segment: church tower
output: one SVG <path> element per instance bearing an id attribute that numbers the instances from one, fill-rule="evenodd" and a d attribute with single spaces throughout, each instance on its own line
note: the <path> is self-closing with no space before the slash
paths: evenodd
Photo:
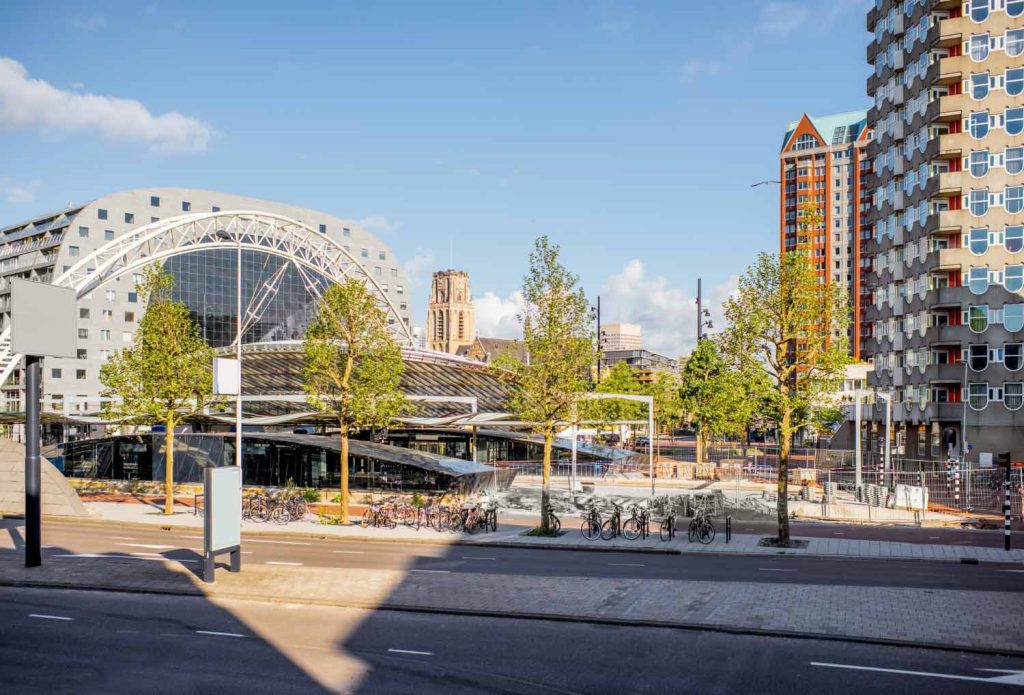
<path id="1" fill-rule="evenodd" d="M 449 270 L 434 272 L 428 307 L 427 328 L 428 332 L 427 349 L 455 355 L 461 346 L 471 346 L 475 338 L 475 327 L 468 275 L 465 271 Z"/>

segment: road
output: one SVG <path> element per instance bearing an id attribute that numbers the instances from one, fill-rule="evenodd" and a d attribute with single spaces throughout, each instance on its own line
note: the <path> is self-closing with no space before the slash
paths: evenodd
<path id="1" fill-rule="evenodd" d="M 585 552 L 562 550 L 358 541 L 308 538 L 277 538 L 243 535 L 243 562 L 286 566 L 310 566 L 434 571 L 470 574 L 478 573 L 549 577 L 595 577 L 757 582 L 761 583 L 792 582 L 806 584 L 915 587 L 925 589 L 968 589 L 978 591 L 1024 591 L 1024 577 L 1019 566 L 983 563 L 977 565 L 915 561 L 815 558 L 786 556 L 666 555 L 649 553 Z M 141 560 L 164 558 L 178 560 L 198 570 L 203 539 L 199 532 L 125 527 L 115 525 L 47 523 L 43 529 L 44 562 L 103 562 L 104 556 L 133 557 Z M 0 552 L 14 552 L 21 539 L 19 520 L 0 520 Z M 423 529 L 424 538 L 444 540 L 451 537 Z"/>
<path id="2" fill-rule="evenodd" d="M 497 692 L 514 693 L 844 693 L 952 693 L 1021 692 L 1024 660 L 920 649 L 651 628 L 616 627 L 529 620 L 436 615 L 169 596 L 0 588 L 0 679 L 5 693 L 112 693 L 270 692 L 443 693 Z M 995 678 L 1017 681 L 1017 685 L 993 683 Z"/>

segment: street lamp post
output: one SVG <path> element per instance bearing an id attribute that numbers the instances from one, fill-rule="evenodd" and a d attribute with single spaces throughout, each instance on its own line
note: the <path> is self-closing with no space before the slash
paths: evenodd
<path id="1" fill-rule="evenodd" d="M 242 347 L 242 244 L 240 235 L 235 238 L 237 251 L 236 258 L 236 355 L 238 366 L 239 382 L 235 405 L 235 463 L 241 471 L 242 461 L 242 403 L 241 399 Z M 232 235 L 222 228 L 215 233 L 220 240 L 232 240 Z"/>
<path id="2" fill-rule="evenodd" d="M 891 439 L 892 409 L 892 393 L 878 391 L 876 396 L 886 401 L 886 427 L 884 453 L 884 463 L 883 468 L 887 486 L 891 479 L 891 459 L 890 455 Z"/>

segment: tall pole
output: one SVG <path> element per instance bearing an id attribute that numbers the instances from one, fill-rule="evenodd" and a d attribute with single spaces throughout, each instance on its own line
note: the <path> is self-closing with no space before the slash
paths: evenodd
<path id="1" fill-rule="evenodd" d="M 236 334 L 236 351 L 239 374 L 239 386 L 236 401 L 235 426 L 236 430 L 235 437 L 235 465 L 239 467 L 240 480 L 244 479 L 241 474 L 242 458 L 242 403 L 241 399 L 242 391 L 241 379 L 242 375 L 242 248 L 240 232 L 237 241 L 236 304 L 237 327 Z"/>
<path id="2" fill-rule="evenodd" d="M 884 468 L 886 476 L 886 485 L 891 479 L 891 438 L 892 416 L 892 406 L 891 395 L 887 395 L 886 400 L 886 439 L 884 453 Z"/>
<path id="3" fill-rule="evenodd" d="M 967 454 L 967 438 L 966 434 L 968 402 L 969 398 L 968 373 L 969 362 L 966 355 L 962 352 L 962 359 L 964 363 L 963 382 L 961 397 L 962 405 L 962 422 L 960 458 L 961 462 L 966 462 Z"/>
<path id="4" fill-rule="evenodd" d="M 597 373 L 596 380 L 599 384 L 601 377 L 601 360 L 602 348 L 601 319 L 601 300 L 598 294 L 596 312 L 597 334 L 598 343 L 597 348 Z"/>
<path id="5" fill-rule="evenodd" d="M 862 485 L 862 462 L 861 439 L 861 406 L 862 392 L 859 387 L 855 392 L 855 432 L 854 436 L 855 466 L 855 494 L 859 494 L 859 491 Z"/>
<path id="6" fill-rule="evenodd" d="M 25 463 L 25 567 L 36 567 L 41 565 L 41 508 L 40 491 L 41 487 L 40 460 L 40 404 L 39 400 L 40 386 L 40 356 L 25 356 L 25 363 L 26 444 Z"/>
<path id="7" fill-rule="evenodd" d="M 698 345 L 702 338 L 703 328 L 703 318 L 702 295 L 702 283 L 701 278 L 698 277 L 697 282 L 697 339 Z"/>
<path id="8" fill-rule="evenodd" d="M 655 495 L 655 479 L 654 456 L 654 413 L 653 396 L 648 403 L 648 443 L 649 465 L 649 472 L 651 480 L 651 485 L 652 501 Z"/>

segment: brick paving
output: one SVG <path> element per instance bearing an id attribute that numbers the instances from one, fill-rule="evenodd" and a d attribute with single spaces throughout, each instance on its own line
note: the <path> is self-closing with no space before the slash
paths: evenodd
<path id="1" fill-rule="evenodd" d="M 632 578 L 570 578 L 487 574 L 408 573 L 404 571 L 342 568 L 245 566 L 239 575 L 219 570 L 215 584 L 205 585 L 188 569 L 174 561 L 138 561 L 110 558 L 48 559 L 43 567 L 28 570 L 21 566 L 21 554 L 0 552 L 0 584 L 169 593 L 201 596 L 364 607 L 377 607 L 618 621 L 904 642 L 920 645 L 939 645 L 1005 652 L 1020 649 L 1024 635 L 1024 593 L 776 583 L 691 581 Z"/>

